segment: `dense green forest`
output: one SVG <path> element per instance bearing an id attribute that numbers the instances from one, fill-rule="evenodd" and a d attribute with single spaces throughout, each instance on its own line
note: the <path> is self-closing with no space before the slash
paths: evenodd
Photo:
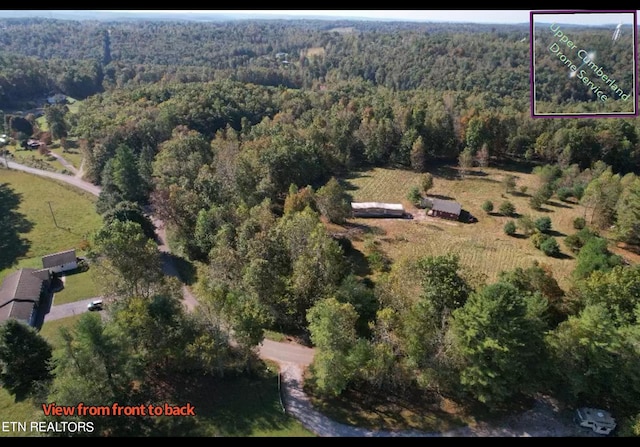
<path id="1" fill-rule="evenodd" d="M 299 336 L 317 349 L 311 381 L 318 395 L 335 398 L 351 388 L 368 388 L 401 394 L 435 393 L 502 411 L 521 397 L 545 392 L 571 405 L 590 404 L 614 409 L 626 434 L 640 434 L 640 270 L 609 251 L 604 233 L 636 250 L 640 244 L 640 127 L 639 119 L 532 119 L 528 26 L 501 26 L 323 21 L 241 21 L 225 23 L 144 22 L 111 23 L 31 19 L 0 20 L 0 130 L 20 142 L 40 132 L 33 117 L 16 112 L 35 106 L 43 97 L 58 92 L 83 100 L 76 114 L 63 106 L 43 107 L 54 139 L 74 139 L 85 157 L 84 178 L 103 187 L 96 209 L 104 218 L 104 228 L 92 238 L 93 261 L 111 278 L 109 293 L 121 297 L 109 323 L 87 317 L 73 334 L 66 334 L 67 350 L 56 354 L 55 369 L 43 378 L 60 404 L 73 404 L 90 394 L 93 403 L 143 402 L 163 387 L 164 376 L 152 374 L 147 388 L 131 385 L 160 368 L 173 374 L 200 374 L 216 378 L 255 370 L 255 349 L 268 329 Z M 392 264 L 374 280 L 357 275 L 350 240 L 332 235 L 327 223 L 342 225 L 349 215 L 348 193 L 338 180 L 358 170 L 384 166 L 424 173 L 439 164 L 462 165 L 466 155 L 473 165 L 519 163 L 534 168 L 545 185 L 530 195 L 533 210 L 552 199 L 573 200 L 589 208 L 593 217 L 567 240 L 578 263 L 570 290 L 561 290 L 552 272 L 540 265 L 503 272 L 496 282 L 482 283 L 465 274 L 456 255 L 426 257 L 411 265 Z M 142 210 L 150 206 L 170 231 L 173 251 L 199 266 L 195 288 L 201 301 L 202 315 L 190 316 L 178 310 L 179 287 L 160 276 L 157 251 L 149 239 L 151 225 Z M 585 110 L 589 99 L 578 82 L 545 92 L 541 100 Z M 162 427 L 123 427 L 115 420 L 112 431 L 162 433 Z M 581 40 L 599 45 L 603 31 L 581 31 Z M 76 357 L 99 366 L 100 377 L 77 363 Z M 629 60 L 621 59 L 619 70 L 628 73 Z M 238 346 L 228 344 L 231 332 Z"/>

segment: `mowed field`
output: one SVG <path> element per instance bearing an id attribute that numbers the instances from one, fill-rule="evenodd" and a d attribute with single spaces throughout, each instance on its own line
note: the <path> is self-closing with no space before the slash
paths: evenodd
<path id="1" fill-rule="evenodd" d="M 349 232 L 354 247 L 362 251 L 365 238 L 373 237 L 380 242 L 380 247 L 392 261 L 453 253 L 458 254 L 462 266 L 471 272 L 484 274 L 488 283 L 496 280 L 500 272 L 511 270 L 517 267 L 529 267 L 535 261 L 548 265 L 562 288 L 567 288 L 576 260 L 563 243 L 564 236 L 574 233 L 573 218 L 584 215 L 583 207 L 574 203 L 564 203 L 554 198 L 539 211 L 534 211 L 529 204 L 530 197 L 540 185 L 538 176 L 530 173 L 490 168 L 475 168 L 476 172 L 461 178 L 455 167 L 441 167 L 433 171 L 434 185 L 427 196 L 458 201 L 464 209 L 478 218 L 478 222 L 469 224 L 428 217 L 423 210 L 415 208 L 406 198 L 412 187 L 420 185 L 421 174 L 405 170 L 379 168 L 354 174 L 343 182 L 354 201 L 364 202 L 368 201 L 402 203 L 407 211 L 414 215 L 414 219 L 387 219 L 353 218 L 349 222 L 364 227 L 364 232 Z M 553 232 L 563 254 L 556 258 L 546 256 L 517 230 L 516 236 L 507 236 L 503 229 L 505 222 L 513 219 L 498 214 L 498 208 L 503 201 L 514 203 L 518 215 L 528 215 L 534 220 L 541 216 L 550 216 Z M 515 175 L 517 192 L 522 185 L 527 187 L 526 194 L 507 193 L 503 181 L 506 175 Z M 487 199 L 494 203 L 494 211 L 490 216 L 482 210 L 482 205 Z"/>
<path id="2" fill-rule="evenodd" d="M 0 169 L 0 191 L 3 201 L 0 205 L 0 211 L 15 214 L 11 228 L 3 228 L 5 237 L 0 255 L 0 281 L 9 273 L 20 267 L 41 267 L 41 256 L 48 254 L 75 248 L 78 254 L 82 254 L 81 245 L 89 238 L 90 234 L 101 226 L 102 220 L 95 210 L 95 197 L 87 193 L 56 181 L 17 171 Z"/>

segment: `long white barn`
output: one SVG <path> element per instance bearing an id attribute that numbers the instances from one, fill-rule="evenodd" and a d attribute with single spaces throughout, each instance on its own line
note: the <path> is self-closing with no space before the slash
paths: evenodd
<path id="1" fill-rule="evenodd" d="M 352 202 L 351 204 L 352 212 L 354 217 L 403 217 L 406 213 L 402 204 L 392 203 L 370 202 Z"/>

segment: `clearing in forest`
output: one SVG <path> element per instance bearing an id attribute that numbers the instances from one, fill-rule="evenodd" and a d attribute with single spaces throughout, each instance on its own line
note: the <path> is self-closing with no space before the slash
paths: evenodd
<path id="1" fill-rule="evenodd" d="M 536 261 L 548 265 L 561 287 L 565 288 L 569 283 L 571 274 L 575 266 L 575 258 L 563 242 L 564 237 L 577 231 L 573 228 L 573 219 L 584 214 L 584 209 L 580 204 L 563 202 L 554 197 L 539 211 L 533 210 L 528 203 L 530 198 L 540 185 L 538 178 L 535 174 L 494 168 L 476 168 L 474 172 L 461 177 L 456 167 L 443 166 L 430 171 L 434 178 L 434 185 L 426 196 L 456 201 L 467 211 L 477 218 L 479 222 L 467 224 L 426 216 L 425 210 L 417 209 L 406 197 L 413 186 L 420 186 L 421 174 L 407 170 L 379 168 L 355 173 L 342 181 L 353 201 L 364 202 L 369 201 L 402 203 L 407 211 L 413 215 L 414 219 L 354 218 L 344 227 L 331 229 L 334 233 L 342 231 L 348 234 L 355 248 L 363 252 L 366 238 L 375 238 L 383 252 L 394 262 L 403 259 L 416 259 L 424 256 L 457 253 L 463 266 L 474 272 L 486 275 L 487 281 L 494 281 L 500 272 L 511 270 L 517 267 L 529 267 Z M 562 253 L 559 257 L 550 257 L 534 247 L 530 239 L 524 237 L 519 228 L 514 236 L 506 235 L 503 228 L 506 222 L 515 218 L 498 214 L 499 205 L 509 200 L 515 207 L 517 215 L 528 215 L 534 220 L 541 216 L 550 216 L 552 223 L 552 236 L 556 238 Z M 507 192 L 503 181 L 508 174 L 516 177 L 516 193 Z M 482 205 L 487 199 L 494 203 L 494 211 L 489 214 L 482 210 Z M 526 193 L 520 192 L 522 186 L 526 186 Z"/>

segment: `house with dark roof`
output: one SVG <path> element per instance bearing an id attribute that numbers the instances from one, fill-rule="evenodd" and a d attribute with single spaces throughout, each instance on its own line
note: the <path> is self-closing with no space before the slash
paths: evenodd
<path id="1" fill-rule="evenodd" d="M 35 325 L 37 313 L 36 311 L 43 295 L 48 291 L 51 280 L 51 275 L 49 271 L 45 269 L 23 268 L 6 276 L 0 287 L 0 323 L 11 318 L 25 322 L 31 326 Z"/>
<path id="2" fill-rule="evenodd" d="M 452 220 L 459 220 L 460 215 L 462 208 L 460 204 L 454 201 L 445 200 L 434 198 L 431 201 L 432 205 L 430 210 L 426 213 L 430 216 L 442 218 Z"/>
<path id="3" fill-rule="evenodd" d="M 78 267 L 75 249 L 69 250 L 47 255 L 42 258 L 43 268 L 48 270 L 52 273 L 60 273 L 66 271 L 73 270 Z"/>

